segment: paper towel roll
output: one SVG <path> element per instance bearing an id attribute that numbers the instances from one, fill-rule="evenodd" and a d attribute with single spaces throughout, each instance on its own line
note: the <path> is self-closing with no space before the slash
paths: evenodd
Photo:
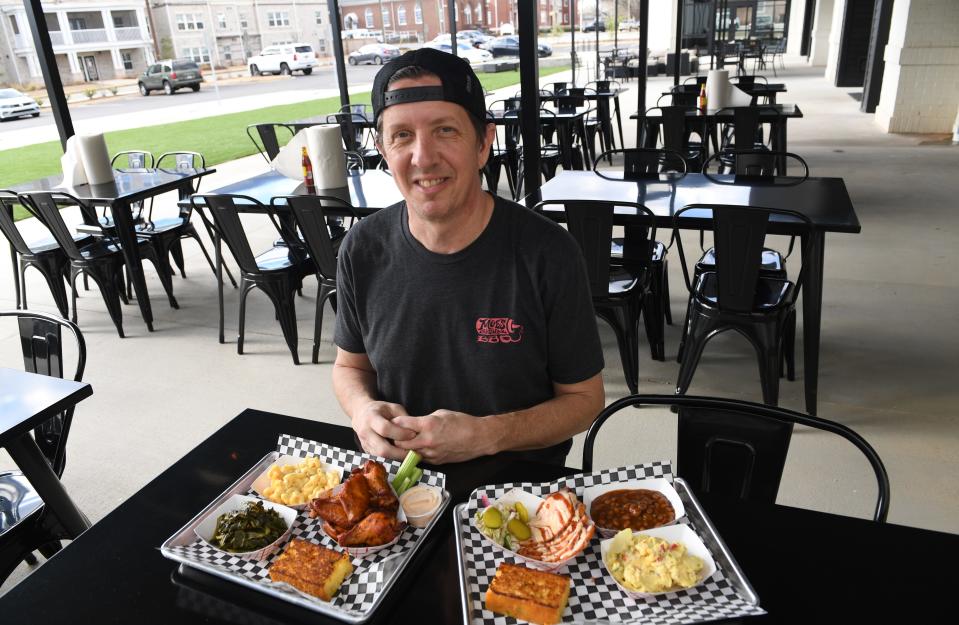
<path id="1" fill-rule="evenodd" d="M 114 176 L 103 134 L 95 134 L 91 135 L 77 135 L 77 146 L 79 154 L 79 159 L 82 164 L 87 181 L 91 185 L 100 184 L 114 181 Z"/>
<path id="2" fill-rule="evenodd" d="M 61 164 L 63 175 L 62 184 L 68 188 L 72 188 L 86 183 L 87 181 L 82 164 L 79 159 L 77 144 L 77 136 L 74 135 L 68 138 L 64 154 L 61 158 Z"/>
<path id="3" fill-rule="evenodd" d="M 300 131 L 290 139 L 286 146 L 282 147 L 277 155 L 271 163 L 274 169 L 286 177 L 299 180 L 303 180 L 302 161 L 302 147 L 306 146 L 306 137 L 304 131 Z"/>
<path id="4" fill-rule="evenodd" d="M 729 88 L 727 92 L 726 99 L 724 106 L 731 107 L 746 107 L 752 105 L 752 97 L 747 93 L 738 87 L 730 84 Z"/>
<path id="5" fill-rule="evenodd" d="M 731 87 L 728 76 L 728 70 L 709 70 L 707 77 L 706 86 L 707 110 L 714 111 L 727 106 L 728 93 Z"/>
<path id="6" fill-rule="evenodd" d="M 343 187 L 347 185 L 346 169 L 341 130 L 339 125 L 333 124 L 325 124 L 305 128 L 307 149 L 312 164 L 315 185 L 319 189 L 330 189 Z"/>

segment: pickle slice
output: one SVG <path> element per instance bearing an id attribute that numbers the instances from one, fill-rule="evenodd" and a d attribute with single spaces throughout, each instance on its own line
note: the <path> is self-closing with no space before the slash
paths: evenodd
<path id="1" fill-rule="evenodd" d="M 527 524 L 522 521 L 518 518 L 514 518 L 508 522 L 507 528 L 510 534 L 516 537 L 520 542 L 528 540 L 532 534 Z"/>
<path id="2" fill-rule="evenodd" d="M 489 506 L 483 513 L 482 519 L 484 524 L 487 528 L 494 529 L 501 528 L 503 521 L 502 515 L 498 509 L 493 506 Z"/>
<path id="3" fill-rule="evenodd" d="M 519 502 L 515 502 L 514 506 L 517 514 L 518 519 L 524 523 L 528 523 L 529 519 L 528 511 L 523 504 Z"/>

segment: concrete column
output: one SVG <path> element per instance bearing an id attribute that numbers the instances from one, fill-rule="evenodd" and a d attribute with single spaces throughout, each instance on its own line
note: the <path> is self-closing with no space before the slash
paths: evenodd
<path id="1" fill-rule="evenodd" d="M 116 33 L 113 24 L 112 16 L 110 10 L 106 9 L 101 11 L 101 17 L 107 37 L 107 41 L 113 42 L 117 41 Z"/>
<path id="2" fill-rule="evenodd" d="M 56 15 L 61 34 L 62 34 L 64 46 L 68 46 L 73 44 L 73 40 L 66 11 L 57 11 Z"/>
<path id="3" fill-rule="evenodd" d="M 959 39 L 956 35 L 959 30 L 959 3 L 954 0 L 895 0 L 888 41 L 884 56 L 885 66 L 880 99 L 875 115 L 876 123 L 888 132 L 933 133 L 951 133 L 959 100 Z"/>
<path id="4" fill-rule="evenodd" d="M 789 23 L 787 35 L 787 43 L 786 54 L 798 56 L 800 53 L 804 17 L 806 8 L 807 0 L 791 0 L 789 12 Z"/>
<path id="5" fill-rule="evenodd" d="M 810 56 L 808 61 L 811 66 L 825 66 L 827 59 L 829 47 L 828 42 L 829 33 L 832 25 L 833 10 L 834 0 L 818 0 L 816 4 L 814 22 L 812 32 Z"/>
<path id="6" fill-rule="evenodd" d="M 82 74 L 81 65 L 78 53 L 70 52 L 66 54 L 68 60 L 71 72 L 71 73 L 76 74 Z"/>
<path id="7" fill-rule="evenodd" d="M 842 32 L 846 6 L 846 0 L 834 0 L 834 5 L 832 15 L 831 25 L 828 37 L 828 49 L 824 77 L 830 84 L 835 84 L 838 68 L 841 45 Z"/>
<path id="8" fill-rule="evenodd" d="M 118 77 L 124 75 L 125 71 L 119 49 L 114 47 L 110 49 L 111 59 L 113 64 L 115 77 Z"/>

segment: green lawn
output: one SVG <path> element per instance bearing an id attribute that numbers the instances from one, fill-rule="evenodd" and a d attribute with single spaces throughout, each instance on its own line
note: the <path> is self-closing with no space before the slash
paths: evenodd
<path id="1" fill-rule="evenodd" d="M 161 125 L 109 132 L 105 136 L 109 153 L 133 149 L 146 149 L 157 155 L 167 151 L 183 150 L 200 152 L 205 156 L 207 164 L 211 166 L 255 153 L 255 148 L 244 131 L 249 124 L 295 120 L 337 110 L 339 106 L 339 97 L 332 97 L 310 101 Z M 0 151 L 0 188 L 59 173 L 62 151 L 59 142 L 55 141 Z M 480 80 L 486 90 L 493 91 L 519 82 L 518 71 L 490 74 L 480 74 Z M 370 103 L 370 94 L 353 94 L 350 101 Z M 541 69 L 540 76 L 566 71 L 565 67 Z M 19 219 L 25 217 L 25 211 L 17 207 L 15 217 Z"/>

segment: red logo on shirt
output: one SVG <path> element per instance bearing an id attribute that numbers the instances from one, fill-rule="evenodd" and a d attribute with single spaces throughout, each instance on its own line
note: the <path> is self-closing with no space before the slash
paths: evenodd
<path id="1" fill-rule="evenodd" d="M 523 326 L 508 317 L 499 317 L 497 318 L 478 318 L 476 322 L 477 342 L 486 343 L 516 343 L 522 341 Z"/>

